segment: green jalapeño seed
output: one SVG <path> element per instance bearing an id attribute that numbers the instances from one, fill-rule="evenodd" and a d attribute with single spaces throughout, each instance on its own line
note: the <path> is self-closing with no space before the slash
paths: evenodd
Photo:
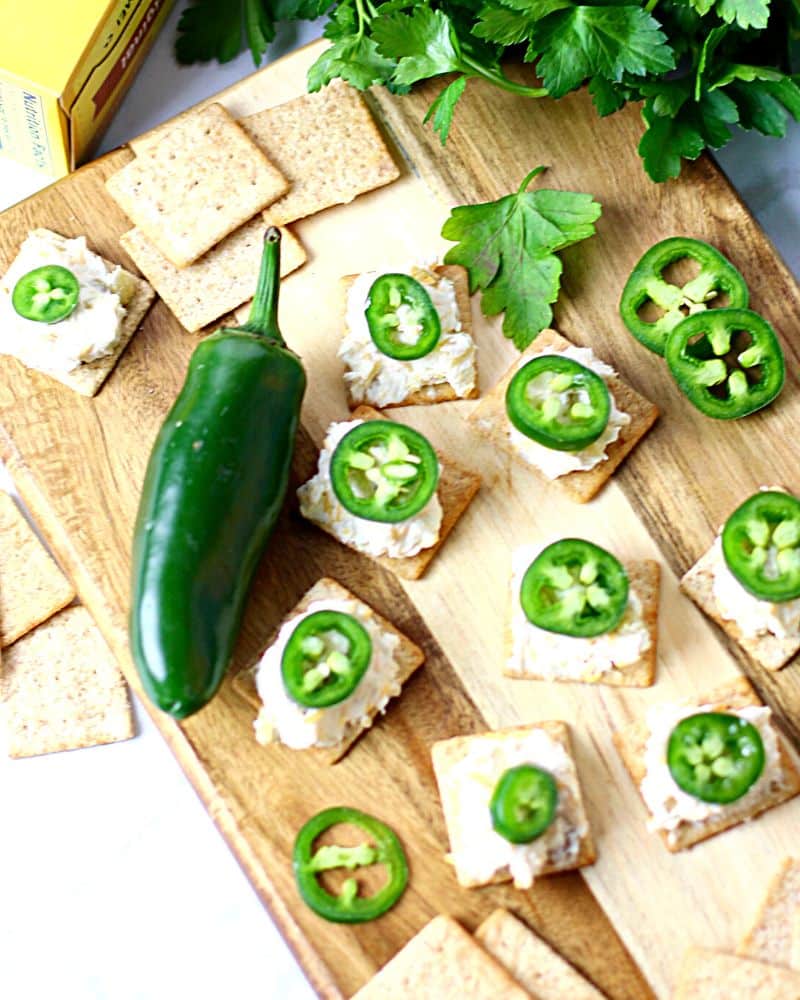
<path id="1" fill-rule="evenodd" d="M 543 834 L 554 821 L 558 802 L 558 792 L 555 780 L 549 772 L 530 764 L 524 764 L 506 770 L 497 782 L 490 803 L 490 811 L 494 830 L 511 843 L 520 844 L 529 843 Z"/>
<path id="2" fill-rule="evenodd" d="M 302 619 L 292 633 L 284 649 L 281 665 L 283 681 L 287 693 L 296 703 L 308 708 L 322 708 L 340 703 L 354 692 L 368 668 L 372 653 L 372 642 L 364 626 L 354 616 L 335 610 L 320 610 Z"/>
<path id="3" fill-rule="evenodd" d="M 728 519 L 722 531 L 722 551 L 727 566 L 739 583 L 751 594 L 761 600 L 778 603 L 800 598 L 800 500 L 790 494 L 780 491 L 761 491 L 748 498 Z"/>
<path id="4" fill-rule="evenodd" d="M 714 712 L 696 713 L 680 721 L 670 735 L 667 748 L 667 761 L 670 772 L 677 785 L 686 793 L 702 801 L 715 804 L 728 804 L 741 798 L 761 776 L 765 765 L 765 752 L 760 733 L 751 723 L 733 714 Z"/>
<path id="5" fill-rule="evenodd" d="M 80 285 L 75 275 L 68 269 L 59 265 L 45 265 L 28 272 L 19 279 L 12 292 L 12 304 L 14 309 L 22 318 L 46 324 L 53 324 L 64 320 L 74 311 L 78 304 L 80 291 Z"/>

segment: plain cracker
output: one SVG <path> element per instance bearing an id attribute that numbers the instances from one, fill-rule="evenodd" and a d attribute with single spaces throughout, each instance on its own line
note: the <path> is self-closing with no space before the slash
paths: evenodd
<path id="1" fill-rule="evenodd" d="M 491 958 L 461 926 L 448 916 L 438 915 L 420 931 L 364 986 L 353 996 L 352 1000 L 443 1000 L 454 996 L 464 1000 L 530 1000 L 530 995 L 515 982 L 502 967 Z"/>
<path id="2" fill-rule="evenodd" d="M 509 972 L 513 979 L 538 1000 L 605 1000 L 604 995 L 526 925 L 505 909 L 499 908 L 482 922 L 475 932 L 475 938 L 487 952 Z"/>
<path id="3" fill-rule="evenodd" d="M 800 775 L 788 752 L 782 736 L 778 733 L 783 784 L 771 791 L 768 787 L 759 800 L 748 805 L 745 810 L 733 802 L 721 815 L 698 822 L 684 822 L 676 829 L 677 836 L 674 842 L 670 842 L 666 830 L 659 831 L 668 850 L 674 853 L 683 850 L 754 817 L 800 793 Z M 649 732 L 644 719 L 613 733 L 612 738 L 638 791 L 645 775 L 644 754 Z M 762 704 L 746 677 L 738 678 L 700 698 L 692 700 L 691 704 L 713 706 L 713 710 L 723 712 Z"/>
<path id="4" fill-rule="evenodd" d="M 420 388 L 407 395 L 403 400 L 382 404 L 382 409 L 416 405 L 427 405 L 464 399 L 473 399 L 479 396 L 476 363 L 476 373 L 475 384 L 472 390 L 464 396 L 459 395 L 454 387 L 448 381 Z M 455 265 L 438 265 L 430 269 L 453 282 L 457 308 L 462 330 L 472 336 L 473 329 L 468 275 L 466 269 Z M 351 385 L 345 381 L 345 389 L 348 407 L 352 410 L 363 404 L 364 400 L 354 398 Z M 342 278 L 344 305 L 345 313 L 347 308 L 347 298 L 350 289 L 357 276 L 348 274 Z"/>
<path id="5" fill-rule="evenodd" d="M 290 183 L 290 190 L 266 209 L 265 218 L 273 224 L 283 225 L 316 213 L 334 205 L 349 203 L 359 195 L 394 181 L 400 172 L 379 131 L 363 98 L 353 87 L 337 82 L 322 89 L 241 119 L 240 124 L 251 138 L 277 166 Z"/>
<path id="6" fill-rule="evenodd" d="M 640 560 L 626 565 L 631 587 L 641 600 L 643 622 L 650 636 L 650 647 L 633 663 L 601 673 L 589 671 L 581 677 L 560 677 L 553 674 L 520 673 L 512 671 L 508 665 L 513 648 L 513 638 L 512 623 L 514 611 L 514 603 L 518 598 L 512 578 L 509 590 L 509 608 L 504 633 L 504 675 L 513 679 L 551 681 L 555 682 L 600 684 L 625 687 L 648 687 L 654 683 L 657 663 L 658 641 L 658 621 L 660 590 L 660 564 L 653 560 Z"/>
<path id="7" fill-rule="evenodd" d="M 411 557 L 399 558 L 386 556 L 370 557 L 397 576 L 411 581 L 421 578 L 430 563 L 480 488 L 481 477 L 453 461 L 439 455 L 441 470 L 437 493 L 443 513 L 439 536 L 435 544 Z M 368 421 L 388 418 L 379 411 L 367 406 L 361 406 L 352 415 L 353 419 Z M 335 533 L 327 526 L 311 521 L 336 539 Z"/>
<path id="8" fill-rule="evenodd" d="M 0 646 L 8 646 L 70 603 L 75 597 L 74 589 L 34 533 L 9 495 L 0 492 Z"/>
<path id="9" fill-rule="evenodd" d="M 6 650 L 0 680 L 0 699 L 7 736 L 9 756 L 19 758 L 127 740 L 135 734 L 127 688 L 116 662 L 86 608 L 76 606 L 62 611 Z"/>
<path id="10" fill-rule="evenodd" d="M 676 990 L 674 994 L 674 1000 L 757 1000 L 800 1000 L 800 973 L 713 950 L 691 947 L 685 954 Z"/>
<path id="11" fill-rule="evenodd" d="M 132 221 L 176 267 L 187 267 L 286 191 L 288 184 L 282 175 L 220 104 L 209 104 L 187 116 L 170 128 L 157 144 L 146 150 L 106 181 L 107 190 Z"/>
<path id="12" fill-rule="evenodd" d="M 587 831 L 581 841 L 577 858 L 567 864 L 548 863 L 538 872 L 537 877 L 578 868 L 594 863 L 596 857 L 595 846 L 586 815 L 580 783 L 572 751 L 569 729 L 566 723 L 559 721 L 545 721 L 475 735 L 459 736 L 435 742 L 431 748 L 431 755 L 452 852 L 456 847 L 456 843 L 464 834 L 461 824 L 461 812 L 459 806 L 459 787 L 449 779 L 453 770 L 469 752 L 474 741 L 502 743 L 517 736 L 523 736 L 536 729 L 544 730 L 548 735 L 563 746 L 573 765 L 573 783 L 569 786 L 574 798 L 577 823 L 585 823 Z M 507 868 L 497 872 L 486 882 L 475 880 L 456 869 L 456 876 L 460 885 L 466 888 L 475 888 L 488 884 L 497 884 L 511 881 L 512 877 Z"/>
<path id="13" fill-rule="evenodd" d="M 687 596 L 757 663 L 769 670 L 778 670 L 785 666 L 800 650 L 800 638 L 780 638 L 769 633 L 753 638 L 744 637 L 736 621 L 724 619 L 719 612 L 713 593 L 714 563 L 713 544 L 689 570 L 680 581 L 680 587 Z"/>
<path id="14" fill-rule="evenodd" d="M 373 616 L 376 624 L 383 630 L 398 637 L 398 645 L 394 654 L 400 668 L 399 680 L 402 687 L 425 660 L 425 655 L 422 650 L 369 605 L 332 578 L 322 578 L 310 588 L 293 609 L 287 614 L 266 645 L 265 650 L 273 644 L 282 626 L 291 619 L 305 612 L 315 601 L 354 600 Z M 311 748 L 302 752 L 313 755 L 322 763 L 329 765 L 335 764 L 344 756 L 359 737 L 372 725 L 378 713 L 373 709 L 368 725 L 351 725 L 340 742 L 333 747 Z M 257 690 L 255 676 L 263 651 L 253 664 L 241 671 L 233 680 L 234 690 L 258 711 L 262 707 L 262 702 Z"/>
<path id="15" fill-rule="evenodd" d="M 776 965 L 799 968 L 795 936 L 797 919 L 800 915 L 800 860 L 786 857 L 771 882 L 767 892 L 760 906 L 753 925 L 749 928 L 737 948 L 737 954 Z"/>
<path id="16" fill-rule="evenodd" d="M 200 330 L 252 298 L 255 293 L 262 258 L 265 224 L 259 216 L 238 229 L 192 264 L 183 268 L 176 268 L 139 229 L 134 229 L 120 236 L 120 243 L 128 253 L 184 328 L 191 332 Z M 280 274 L 284 277 L 301 266 L 306 260 L 307 255 L 301 243 L 288 229 L 282 229 Z"/>
<path id="17" fill-rule="evenodd" d="M 571 472 L 551 480 L 544 476 L 539 469 L 528 464 L 510 442 L 508 431 L 509 423 L 506 413 L 505 396 L 507 387 L 518 368 L 537 354 L 563 350 L 573 344 L 553 330 L 547 329 L 539 334 L 499 381 L 484 397 L 468 418 L 480 432 L 547 482 L 559 487 L 575 502 L 584 503 L 593 498 L 658 418 L 658 408 L 615 375 L 607 379 L 607 386 L 619 409 L 631 417 L 630 423 L 620 429 L 620 436 L 606 448 L 606 459 L 590 470 Z"/>

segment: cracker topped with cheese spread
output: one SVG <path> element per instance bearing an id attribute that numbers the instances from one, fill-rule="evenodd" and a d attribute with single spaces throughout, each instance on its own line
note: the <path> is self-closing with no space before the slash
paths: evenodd
<path id="1" fill-rule="evenodd" d="M 345 363 L 345 386 L 350 409 L 365 404 L 383 408 L 410 405 L 422 405 L 477 397 L 476 347 L 472 335 L 471 310 L 467 272 L 462 267 L 451 265 L 413 266 L 406 274 L 384 271 L 371 271 L 344 278 L 345 300 L 344 316 L 346 331 L 337 354 Z M 385 301 L 383 315 L 372 316 L 377 304 L 371 294 L 373 289 L 396 278 L 402 280 L 419 299 L 420 309 L 415 309 L 412 301 L 403 301 L 399 289 L 393 289 L 397 302 Z M 427 344 L 415 349 L 415 344 L 428 334 L 425 328 L 428 317 L 438 330 Z"/>

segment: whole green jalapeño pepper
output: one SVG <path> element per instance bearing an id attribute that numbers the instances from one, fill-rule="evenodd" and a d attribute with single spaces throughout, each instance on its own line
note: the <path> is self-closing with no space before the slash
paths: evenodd
<path id="1" fill-rule="evenodd" d="M 771 403 L 781 391 L 785 378 L 785 363 L 781 346 L 770 324 L 756 313 L 743 309 L 715 309 L 686 318 L 668 334 L 665 355 L 669 368 L 679 387 L 693 405 L 705 415 L 718 419 L 734 419 L 745 416 Z"/>
<path id="2" fill-rule="evenodd" d="M 380 352 L 394 360 L 409 361 L 426 356 L 436 347 L 441 335 L 440 317 L 425 287 L 414 278 L 407 274 L 394 273 L 381 275 L 371 286 L 365 315 L 372 340 Z"/>
<path id="3" fill-rule="evenodd" d="M 628 603 L 629 583 L 628 576 L 622 564 L 609 552 L 583 539 L 569 538 L 550 544 L 533 560 L 523 577 L 520 590 L 520 604 L 527 618 L 533 625 L 544 630 L 577 638 L 588 638 L 607 633 L 616 627 L 624 615 Z"/>
<path id="4" fill-rule="evenodd" d="M 800 598 L 800 500 L 786 492 L 765 490 L 753 495 L 735 510 L 725 523 L 722 533 L 722 550 L 725 561 L 731 573 L 746 590 L 758 599 L 778 603 Z"/>
<path id="5" fill-rule="evenodd" d="M 534 357 L 515 373 L 506 390 L 506 409 L 509 420 L 519 432 L 547 448 L 562 451 L 580 451 L 598 439 L 607 426 L 611 408 L 609 392 L 603 379 L 594 372 L 570 358 L 552 354 Z"/>
<path id="6" fill-rule="evenodd" d="M 667 336 L 686 316 L 707 310 L 709 302 L 721 294 L 726 294 L 730 308 L 746 308 L 749 301 L 749 293 L 742 275 L 720 252 L 705 242 L 685 237 L 671 237 L 656 244 L 645 253 L 634 268 L 624 288 L 620 303 L 620 314 L 627 328 L 644 346 L 658 354 L 664 354 Z M 699 273 L 681 287 L 664 279 L 664 272 L 669 266 L 687 258 L 700 265 Z M 640 316 L 640 312 L 647 303 L 652 303 L 664 313 L 657 320 L 647 321 Z"/>
<path id="7" fill-rule="evenodd" d="M 335 610 L 321 610 L 302 619 L 292 633 L 282 655 L 282 677 L 287 694 L 298 704 L 311 708 L 324 708 L 340 703 L 352 694 L 365 674 L 372 656 L 372 640 L 364 627 L 354 616 Z"/>
<path id="8" fill-rule="evenodd" d="M 390 909 L 397 902 L 407 886 L 409 874 L 407 860 L 401 844 L 394 832 L 378 819 L 355 809 L 344 807 L 334 807 L 322 811 L 310 819 L 298 832 L 293 851 L 293 866 L 298 889 L 303 900 L 318 915 L 332 922 L 345 923 L 361 923 L 377 918 Z M 388 877 L 381 888 L 371 896 L 360 896 L 357 878 L 351 877 L 345 880 L 338 895 L 323 888 L 317 876 L 321 873 L 337 869 L 355 870 L 377 864 L 385 865 Z M 314 849 L 315 840 L 336 824 L 348 824 L 364 832 L 372 840 L 354 846 L 322 845 Z"/>
<path id="9" fill-rule="evenodd" d="M 254 571 L 277 519 L 285 496 L 306 378 L 300 359 L 285 346 L 277 324 L 280 232 L 272 226 L 266 232 L 260 276 L 248 323 L 240 328 L 222 328 L 199 343 L 190 359 L 186 380 L 154 443 L 144 480 L 134 536 L 130 628 L 132 654 L 146 693 L 159 708 L 180 719 L 202 708 L 215 694 L 227 669 Z"/>
<path id="10" fill-rule="evenodd" d="M 514 844 L 528 844 L 543 834 L 554 821 L 558 802 L 558 789 L 553 776 L 548 772 L 531 764 L 522 764 L 505 771 L 497 782 L 490 803 L 493 829 L 505 839 Z"/>
<path id="11" fill-rule="evenodd" d="M 667 748 L 667 761 L 670 772 L 677 785 L 688 794 L 705 802 L 717 804 L 728 804 L 741 798 L 762 774 L 765 763 L 765 753 L 760 733 L 751 723 L 733 714 L 717 712 L 705 712 L 692 715 L 680 721 L 670 735 Z"/>

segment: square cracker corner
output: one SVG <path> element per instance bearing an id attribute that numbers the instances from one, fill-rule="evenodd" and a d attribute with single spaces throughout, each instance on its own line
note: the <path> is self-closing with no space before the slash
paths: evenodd
<path id="1" fill-rule="evenodd" d="M 505 395 L 508 384 L 519 367 L 536 355 L 550 351 L 562 351 L 573 344 L 554 330 L 547 329 L 542 331 L 522 354 L 510 367 L 499 381 L 484 397 L 468 418 L 482 434 L 546 482 L 560 488 L 573 502 L 586 503 L 596 495 L 656 421 L 659 414 L 657 406 L 638 393 L 616 374 L 607 380 L 607 385 L 619 408 L 631 417 L 630 423 L 621 428 L 619 437 L 607 447 L 605 460 L 589 470 L 581 470 L 551 479 L 543 476 L 539 469 L 523 460 L 508 439 Z"/>
<path id="2" fill-rule="evenodd" d="M 685 954 L 673 1000 L 732 1000 L 745 997 L 749 1000 L 800 1000 L 800 974 L 794 971 L 709 949 L 690 947 Z"/>
<path id="3" fill-rule="evenodd" d="M 746 821 L 800 793 L 800 774 L 779 731 L 780 760 L 784 780 L 781 786 L 773 790 L 767 788 L 760 798 L 743 811 L 733 803 L 729 812 L 702 822 L 684 822 L 677 829 L 674 841 L 670 840 L 667 830 L 658 831 L 669 852 L 675 853 L 691 847 L 715 835 Z M 643 718 L 612 734 L 612 739 L 629 774 L 640 794 L 640 786 L 646 772 L 644 758 L 649 731 Z M 680 703 L 692 706 L 711 705 L 715 711 L 732 711 L 749 706 L 762 705 L 748 679 L 740 676 L 697 698 Z"/>
<path id="4" fill-rule="evenodd" d="M 724 619 L 719 612 L 713 593 L 713 570 L 714 558 L 712 545 L 687 572 L 680 581 L 680 589 L 739 646 L 757 663 L 766 669 L 776 671 L 787 665 L 800 650 L 800 638 L 795 639 L 789 638 L 783 639 L 768 633 L 756 638 L 745 638 L 736 621 Z"/>
<path id="5" fill-rule="evenodd" d="M 800 915 L 800 859 L 788 857 L 782 861 L 758 907 L 754 920 L 737 947 L 737 954 L 772 964 L 800 969 L 800 957 L 797 953 L 799 925 L 795 922 Z"/>
<path id="6" fill-rule="evenodd" d="M 398 637 L 398 645 L 395 655 L 400 667 L 399 679 L 402 688 L 426 658 L 423 650 L 367 603 L 332 578 L 324 577 L 317 581 L 288 613 L 270 636 L 262 651 L 251 664 L 240 671 L 232 680 L 233 690 L 258 712 L 262 704 L 257 691 L 255 677 L 258 664 L 264 652 L 274 643 L 281 628 L 290 620 L 306 611 L 314 602 L 322 600 L 353 600 L 373 615 L 379 628 Z M 371 727 L 378 713 L 372 711 L 369 725 L 351 725 L 338 743 L 331 747 L 310 748 L 302 752 L 312 755 L 322 764 L 333 765 L 343 758 L 359 737 Z"/>

